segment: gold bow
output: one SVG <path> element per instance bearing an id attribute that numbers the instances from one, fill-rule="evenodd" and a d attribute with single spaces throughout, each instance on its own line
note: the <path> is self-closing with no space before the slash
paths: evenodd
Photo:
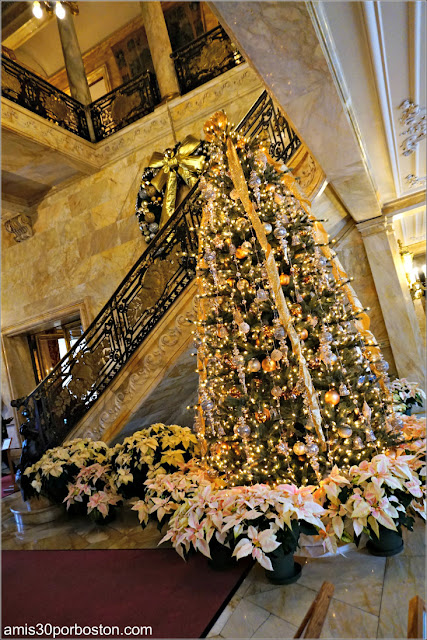
<path id="1" fill-rule="evenodd" d="M 205 159 L 205 156 L 195 156 L 191 155 L 197 148 L 201 142 L 192 136 L 187 136 L 173 156 L 171 150 L 168 150 L 164 153 L 156 152 L 152 155 L 149 166 L 153 168 L 162 167 L 156 175 L 151 181 L 151 183 L 159 193 L 166 184 L 166 190 L 163 201 L 160 227 L 171 217 L 175 209 L 177 190 L 177 174 L 179 174 L 188 186 L 192 188 L 197 180 L 197 174 L 202 171 Z"/>

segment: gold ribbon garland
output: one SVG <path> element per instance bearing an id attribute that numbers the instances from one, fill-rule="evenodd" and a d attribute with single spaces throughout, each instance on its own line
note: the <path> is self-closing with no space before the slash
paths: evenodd
<path id="1" fill-rule="evenodd" d="M 202 171 L 204 165 L 205 159 L 204 155 L 197 156 L 192 154 L 200 144 L 200 140 L 198 140 L 192 136 L 187 136 L 173 155 L 173 150 L 168 150 L 164 153 L 156 152 L 152 155 L 149 166 L 153 168 L 160 168 L 160 170 L 150 182 L 160 193 L 166 183 L 166 189 L 163 201 L 161 218 L 159 226 L 163 226 L 170 217 L 174 213 L 177 193 L 178 173 L 188 186 L 193 187 L 198 178 L 198 174 Z"/>
<path id="2" fill-rule="evenodd" d="M 258 240 L 266 256 L 265 264 L 269 282 L 277 308 L 280 320 L 291 342 L 293 352 L 299 364 L 299 373 L 304 383 L 311 418 L 322 448 L 324 450 L 326 445 L 321 423 L 321 415 L 316 392 L 313 385 L 306 361 L 303 355 L 299 338 L 293 326 L 290 314 L 282 288 L 277 267 L 271 247 L 268 242 L 264 228 L 249 196 L 246 180 L 243 171 L 238 155 L 231 138 L 227 136 L 227 156 L 229 161 L 230 175 L 236 190 L 255 231 Z"/>
<path id="3" fill-rule="evenodd" d="M 370 330 L 370 319 L 368 315 L 365 311 L 353 288 L 349 283 L 344 281 L 349 279 L 340 261 L 328 246 L 329 242 L 329 236 L 322 223 L 317 220 L 310 210 L 310 202 L 302 196 L 299 186 L 295 178 L 290 172 L 281 177 L 281 182 L 287 187 L 300 203 L 302 208 L 308 216 L 314 223 L 314 236 L 317 243 L 323 245 L 321 248 L 323 254 L 330 262 L 335 280 L 344 290 L 346 294 L 353 312 L 359 316 L 353 321 L 357 329 L 366 343 L 365 350 L 365 356 L 375 369 L 377 374 L 381 373 L 375 368 L 375 361 L 381 357 L 381 353 L 380 348 L 376 345 L 376 341 L 374 336 Z M 391 402 L 391 395 L 386 385 L 382 376 L 380 374 L 379 381 L 380 386 L 388 401 Z M 269 162 L 278 170 L 283 171 L 282 166 L 265 152 Z"/>

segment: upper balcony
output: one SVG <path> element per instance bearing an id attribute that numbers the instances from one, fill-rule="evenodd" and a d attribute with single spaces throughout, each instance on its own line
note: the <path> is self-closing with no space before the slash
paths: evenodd
<path id="1" fill-rule="evenodd" d="M 156 75 L 148 70 L 126 82 L 86 106 L 5 55 L 2 55 L 2 95 L 9 100 L 87 140 L 91 140 L 90 129 L 92 123 L 94 138 L 97 143 L 150 113 L 161 103 L 161 98 Z M 181 95 L 185 94 L 245 61 L 222 28 L 218 26 L 171 54 L 178 78 Z"/>

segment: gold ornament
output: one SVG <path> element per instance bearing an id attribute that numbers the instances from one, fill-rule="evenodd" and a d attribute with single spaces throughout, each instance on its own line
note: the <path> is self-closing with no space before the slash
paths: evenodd
<path id="1" fill-rule="evenodd" d="M 155 215 L 151 212 L 147 212 L 144 217 L 145 217 L 145 221 L 148 223 L 151 223 L 155 221 Z"/>
<path id="2" fill-rule="evenodd" d="M 303 329 L 299 334 L 299 335 L 302 340 L 306 340 L 308 336 L 308 331 L 305 329 Z"/>
<path id="3" fill-rule="evenodd" d="M 351 427 L 350 427 L 343 426 L 338 428 L 338 435 L 343 438 L 347 438 L 351 436 L 353 432 Z"/>
<path id="4" fill-rule="evenodd" d="M 334 406 L 338 404 L 340 400 L 340 396 L 338 392 L 334 389 L 329 389 L 325 394 L 325 402 Z"/>
<path id="5" fill-rule="evenodd" d="M 262 367 L 265 372 L 271 372 L 275 370 L 277 366 L 276 362 L 269 357 L 266 357 L 262 362 Z"/>
<path id="6" fill-rule="evenodd" d="M 290 276 L 286 274 L 280 274 L 280 283 L 282 286 L 286 286 L 289 285 L 290 281 Z"/>
<path id="7" fill-rule="evenodd" d="M 221 137 L 224 133 L 226 129 L 228 122 L 227 117 L 223 111 L 218 111 L 212 115 L 210 119 L 206 122 L 203 129 L 205 136 L 206 140 L 210 142 L 214 142 L 217 137 Z"/>
<path id="8" fill-rule="evenodd" d="M 257 359 L 251 359 L 248 363 L 247 365 L 248 371 L 252 373 L 257 372 L 261 369 L 261 364 L 259 360 Z"/>
<path id="9" fill-rule="evenodd" d="M 270 417 L 270 411 L 267 409 L 269 408 L 263 408 L 262 412 L 255 412 L 255 418 L 256 418 L 258 422 L 266 422 Z"/>
<path id="10" fill-rule="evenodd" d="M 302 307 L 298 304 L 293 304 L 290 309 L 291 314 L 297 317 L 301 317 L 302 315 Z"/>
<path id="11" fill-rule="evenodd" d="M 237 259 L 243 259 L 247 257 L 249 253 L 250 252 L 246 249 L 241 247 L 238 247 L 235 254 Z"/>
<path id="12" fill-rule="evenodd" d="M 301 456 L 305 454 L 306 452 L 306 445 L 302 442 L 296 442 L 293 447 L 293 450 L 296 455 Z"/>
<path id="13" fill-rule="evenodd" d="M 232 287 L 233 287 L 235 282 L 233 278 L 228 278 L 226 281 L 229 286 Z"/>

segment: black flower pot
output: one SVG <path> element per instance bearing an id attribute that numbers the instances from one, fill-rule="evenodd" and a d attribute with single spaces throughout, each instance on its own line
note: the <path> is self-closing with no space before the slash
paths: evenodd
<path id="1" fill-rule="evenodd" d="M 367 548 L 372 555 L 376 556 L 387 557 L 395 555 L 401 552 L 404 548 L 404 544 L 400 527 L 399 526 L 398 531 L 394 531 L 385 527 L 380 524 L 379 527 L 379 538 L 371 529 L 370 538 L 367 544 Z"/>
<path id="2" fill-rule="evenodd" d="M 271 561 L 274 570 L 265 570 L 265 574 L 269 581 L 275 584 L 291 584 L 297 581 L 301 574 L 302 569 L 301 565 L 295 562 L 294 559 L 293 553 L 285 553 L 282 545 L 272 552 L 267 554 Z"/>
<path id="3" fill-rule="evenodd" d="M 236 565 L 236 558 L 232 556 L 232 549 L 229 548 L 223 545 L 218 542 L 215 536 L 213 536 L 209 544 L 210 551 L 211 555 L 211 559 L 208 560 L 208 563 L 211 568 L 217 571 L 223 571 L 231 568 Z"/>

